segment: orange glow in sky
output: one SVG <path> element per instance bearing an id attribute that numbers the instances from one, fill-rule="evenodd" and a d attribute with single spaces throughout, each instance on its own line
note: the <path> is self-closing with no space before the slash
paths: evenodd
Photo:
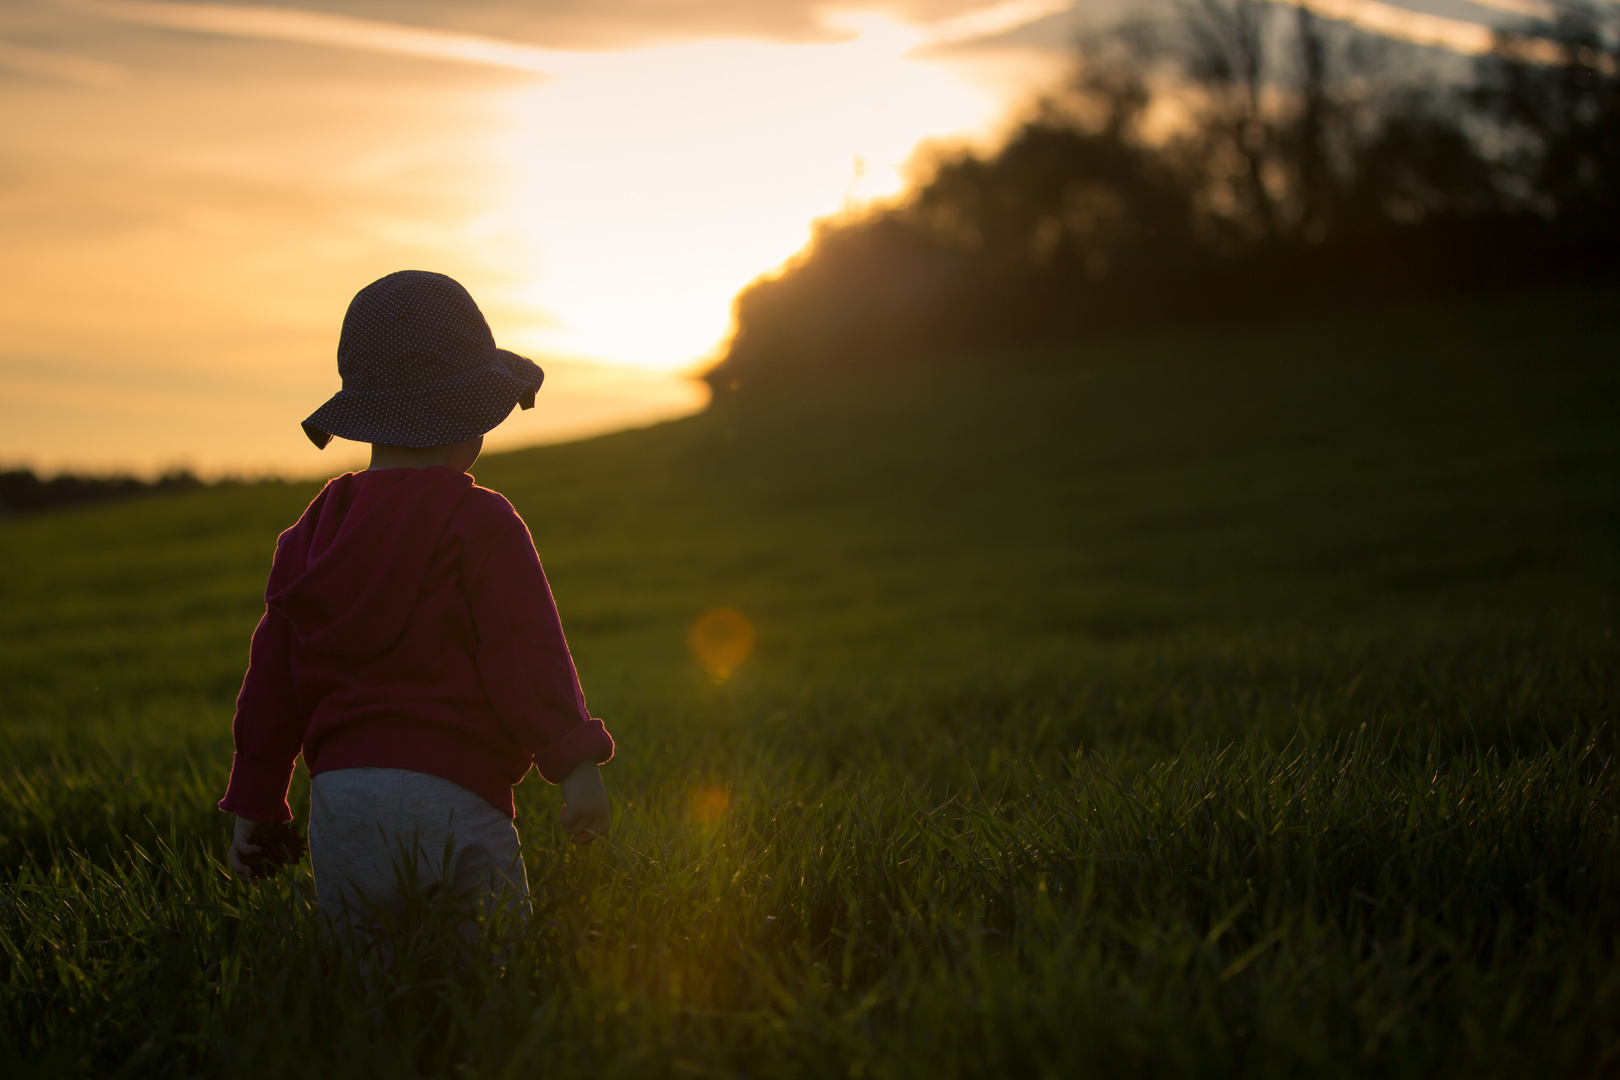
<path id="1" fill-rule="evenodd" d="M 0 185 L 0 462 L 52 467 L 318 472 L 353 464 L 359 448 L 313 451 L 296 423 L 337 388 L 334 351 L 343 309 L 358 287 L 396 268 L 438 269 L 462 280 L 484 308 L 500 343 L 533 357 L 549 370 L 539 409 L 515 415 L 491 436 L 494 449 L 682 415 L 702 406 L 707 392 L 687 376 L 724 345 L 735 292 L 803 246 L 815 218 L 898 192 L 919 142 L 988 138 L 1016 103 L 1059 71 L 1061 51 L 939 48 L 1037 20 L 1069 5 L 1048 0 L 963 5 L 921 24 L 868 9 L 818 10 L 811 40 L 691 35 L 606 49 L 556 49 L 505 38 L 283 7 L 139 0 L 35 0 L 0 11 L 0 130 L 7 131 Z"/>
<path id="2" fill-rule="evenodd" d="M 537 409 L 515 415 L 491 435 L 492 448 L 568 438 L 682 415 L 703 407 L 707 391 L 688 376 L 724 347 L 735 293 L 802 247 L 816 219 L 901 192 L 919 145 L 987 141 L 1065 66 L 1073 11 L 1136 11 L 1136 0 L 765 0 L 749 3 L 619 0 L 528 6 L 465 0 L 303 0 L 309 7 L 168 0 L 9 0 L 0 10 L 0 465 L 151 470 L 182 463 L 209 472 L 327 473 L 358 461 L 358 447 L 313 451 L 297 424 L 337 388 L 334 349 L 345 304 L 360 286 L 398 268 L 436 269 L 459 278 L 480 302 L 501 344 L 535 357 L 549 372 Z M 1422 11 L 1432 0 L 1285 0 L 1396 36 L 1473 52 L 1485 29 Z M 1529 12 L 1544 0 L 1490 0 L 1489 8 Z"/>
<path id="3" fill-rule="evenodd" d="M 1006 103 L 974 87 L 945 66 L 908 57 L 924 35 L 879 16 L 845 19 L 855 37 L 835 44 L 774 45 L 739 41 L 698 42 L 599 57 L 556 81 L 513 93 L 502 102 L 519 134 L 512 140 L 517 190 L 510 204 L 532 260 L 512 301 L 554 318 L 521 331 L 533 349 L 663 368 L 681 368 L 711 355 L 727 333 L 730 299 L 749 280 L 780 262 L 806 243 L 813 218 L 901 191 L 907 160 L 922 136 L 979 133 L 998 120 Z"/>

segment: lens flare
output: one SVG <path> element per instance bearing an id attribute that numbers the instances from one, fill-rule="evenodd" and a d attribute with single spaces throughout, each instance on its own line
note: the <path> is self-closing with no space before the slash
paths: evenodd
<path id="1" fill-rule="evenodd" d="M 705 785 L 693 791 L 690 803 L 691 817 L 700 824 L 709 825 L 719 820 L 730 806 L 731 796 L 727 789 L 716 785 Z"/>
<path id="2" fill-rule="evenodd" d="M 689 633 L 689 644 L 693 655 L 703 667 L 709 680 L 717 685 L 726 681 L 731 675 L 751 654 L 755 640 L 754 630 L 749 620 L 737 611 L 727 608 L 715 608 L 704 613 L 692 627 Z"/>

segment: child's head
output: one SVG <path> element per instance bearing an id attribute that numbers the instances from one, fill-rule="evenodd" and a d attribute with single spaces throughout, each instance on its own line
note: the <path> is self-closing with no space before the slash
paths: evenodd
<path id="1" fill-rule="evenodd" d="M 483 435 L 451 445 L 427 448 L 408 448 L 373 442 L 370 467 L 374 469 L 383 468 L 410 467 L 417 468 L 435 465 L 442 465 L 467 473 L 479 457 L 483 444 Z"/>
<path id="2" fill-rule="evenodd" d="M 531 409 L 545 374 L 530 360 L 497 347 L 487 323 L 467 290 L 445 275 L 421 271 L 400 271 L 373 282 L 355 295 L 345 317 L 338 349 L 338 368 L 344 384 L 338 393 L 302 423 L 305 432 L 318 448 L 324 448 L 333 436 L 374 444 L 374 465 L 378 448 L 411 456 L 430 454 L 464 471 L 477 459 L 484 434 L 505 419 L 515 405 Z"/>

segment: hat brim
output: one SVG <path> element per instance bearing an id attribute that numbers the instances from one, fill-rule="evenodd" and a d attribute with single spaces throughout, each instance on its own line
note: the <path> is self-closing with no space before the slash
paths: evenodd
<path id="1" fill-rule="evenodd" d="M 318 448 L 324 448 L 333 436 L 353 441 L 421 449 L 454 444 L 483 435 L 506 419 L 516 405 L 532 409 L 535 395 L 543 383 L 544 371 L 532 361 L 508 350 L 496 349 L 488 364 L 453 380 L 408 386 L 361 390 L 342 389 L 301 423 L 306 434 Z"/>

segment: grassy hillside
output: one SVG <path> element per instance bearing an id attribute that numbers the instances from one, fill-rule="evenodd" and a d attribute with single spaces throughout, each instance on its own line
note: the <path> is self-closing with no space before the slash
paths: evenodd
<path id="1" fill-rule="evenodd" d="M 485 459 L 474 473 L 516 503 L 540 546 L 591 701 L 622 747 L 608 774 L 620 817 L 614 843 L 572 853 L 550 822 L 554 797 L 534 778 L 519 787 L 520 824 L 538 909 L 507 964 L 423 944 L 386 975 L 356 973 L 320 946 L 303 876 L 250 890 L 220 874 L 229 717 L 275 536 L 317 489 L 290 483 L 196 493 L 0 522 L 0 1051 L 8 1073 L 299 1071 L 354 1075 L 974 1075 L 1128 1071 L 1169 1075 L 1589 1072 L 1620 1067 L 1620 787 L 1610 761 L 1620 694 L 1620 381 L 1611 290 L 1270 327 L 1121 338 L 1060 355 L 978 356 L 742 400 L 654 429 Z M 759 645 L 732 677 L 715 684 L 687 651 L 687 628 L 716 605 L 745 613 Z"/>

